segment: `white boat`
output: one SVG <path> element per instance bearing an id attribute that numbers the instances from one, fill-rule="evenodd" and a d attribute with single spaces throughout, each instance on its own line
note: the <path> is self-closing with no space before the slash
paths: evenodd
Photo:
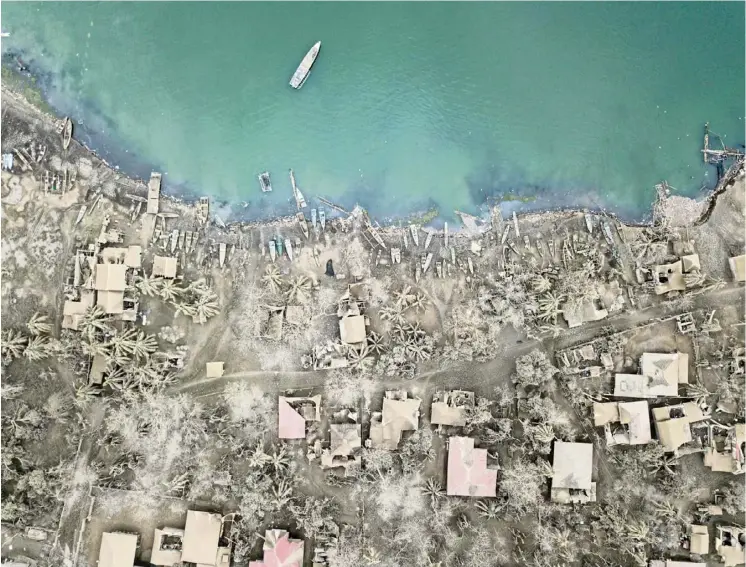
<path id="1" fill-rule="evenodd" d="M 424 248 L 426 251 L 432 241 L 433 233 L 432 231 L 428 231 L 428 235 L 427 235 L 424 247 Z"/>
<path id="2" fill-rule="evenodd" d="M 268 245 L 269 249 L 269 253 L 271 261 L 274 263 L 276 258 L 276 247 L 275 240 L 270 240 Z"/>
<path id="3" fill-rule="evenodd" d="M 418 228 L 413 224 L 410 224 L 409 226 L 413 241 L 416 248 L 419 244 L 418 235 L 417 230 L 418 232 Z"/>
<path id="4" fill-rule="evenodd" d="M 310 74 L 311 68 L 319 54 L 321 42 L 319 41 L 315 44 L 314 44 L 304 57 L 300 64 L 289 81 L 290 86 L 296 89 L 300 89 L 307 79 Z"/>
<path id="5" fill-rule="evenodd" d="M 444 227 L 444 243 L 446 248 L 448 248 L 449 242 L 448 222 L 445 222 Z"/>
<path id="6" fill-rule="evenodd" d="M 71 140 L 73 128 L 72 122 L 68 116 L 64 120 L 62 130 L 62 135 L 63 149 L 67 150 L 69 146 Z"/>
<path id="7" fill-rule="evenodd" d="M 298 209 L 306 208 L 307 204 L 304 197 L 301 192 L 297 186 L 292 168 L 289 172 L 293 193 L 296 203 Z"/>
<path id="8" fill-rule="evenodd" d="M 258 176 L 259 181 L 262 192 L 271 192 L 272 190 L 271 182 L 269 172 L 265 171 Z"/>
<path id="9" fill-rule="evenodd" d="M 319 222 L 322 230 L 326 229 L 325 228 L 325 221 L 326 223 L 325 216 L 325 212 L 322 208 L 319 211 Z"/>
<path id="10" fill-rule="evenodd" d="M 293 261 L 293 253 L 292 242 L 291 242 L 290 238 L 286 238 L 285 241 L 285 246 L 288 257 L 289 257 L 290 261 Z"/>
<path id="11" fill-rule="evenodd" d="M 225 263 L 227 246 L 226 243 L 222 242 L 219 245 L 219 265 L 222 269 Z"/>
<path id="12" fill-rule="evenodd" d="M 428 269 L 432 261 L 433 257 L 433 253 L 428 253 L 425 259 L 424 265 L 423 268 L 423 273 L 427 272 Z"/>
<path id="13" fill-rule="evenodd" d="M 311 210 L 311 221 L 313 229 L 315 230 L 317 225 L 317 208 L 316 210 L 315 208 Z"/>

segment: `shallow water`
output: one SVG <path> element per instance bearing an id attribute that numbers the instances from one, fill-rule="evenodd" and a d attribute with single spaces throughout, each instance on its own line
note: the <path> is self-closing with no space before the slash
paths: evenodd
<path id="1" fill-rule="evenodd" d="M 744 141 L 744 5 L 740 3 L 267 3 L 121 3 L 2 3 L 2 29 L 12 34 L 2 45 L 5 65 L 18 53 L 36 76 L 52 107 L 77 119 L 76 135 L 126 172 L 146 177 L 152 168 L 164 171 L 164 190 L 195 195 L 206 194 L 238 205 L 237 212 L 274 215 L 290 206 L 289 167 L 310 203 L 317 194 L 350 207 L 358 201 L 380 219 L 436 206 L 446 218 L 454 208 L 475 212 L 490 197 L 521 196 L 523 201 L 509 201 L 502 209 L 566 206 L 606 207 L 632 220 L 648 214 L 656 183 L 665 178 L 682 194 L 695 195 L 715 182 L 715 170 L 703 165 L 700 153 L 703 122 L 709 121 L 731 146 Z M 322 40 L 321 54 L 306 85 L 298 92 L 286 84 L 301 58 L 316 40 Z M 265 169 L 271 171 L 274 193 L 261 194 L 256 175 Z"/>

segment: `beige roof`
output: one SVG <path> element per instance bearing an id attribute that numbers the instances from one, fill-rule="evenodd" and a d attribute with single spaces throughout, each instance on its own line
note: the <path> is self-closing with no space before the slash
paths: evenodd
<path id="1" fill-rule="evenodd" d="M 642 355 L 640 363 L 642 374 L 658 380 L 663 380 L 670 384 L 688 383 L 688 365 L 689 361 L 688 354 L 679 352 L 673 353 L 646 353 Z"/>
<path id="2" fill-rule="evenodd" d="M 355 316 L 344 317 L 339 320 L 341 342 L 347 344 L 352 344 L 361 343 L 366 341 L 366 336 L 365 317 L 362 315 L 357 315 Z"/>
<path id="3" fill-rule="evenodd" d="M 123 264 L 98 264 L 96 268 L 96 278 L 95 289 L 101 291 L 124 291 L 126 286 L 125 278 L 127 266 Z"/>
<path id="4" fill-rule="evenodd" d="M 142 247 L 138 245 L 132 245 L 127 248 L 127 250 L 124 262 L 127 267 L 137 269 L 141 268 L 142 262 L 141 263 L 142 255 Z"/>
<path id="5" fill-rule="evenodd" d="M 370 438 L 372 446 L 392 450 L 397 448 L 403 431 L 412 431 L 417 429 L 419 425 L 419 409 L 421 402 L 420 398 L 398 399 L 384 397 L 381 419 L 380 423 L 371 423 Z"/>
<path id="6" fill-rule="evenodd" d="M 103 384 L 103 376 L 107 368 L 107 358 L 102 355 L 95 355 L 92 359 L 89 374 L 89 383 L 100 385 Z"/>
<path id="7" fill-rule="evenodd" d="M 578 443 L 555 441 L 554 448 L 552 488 L 581 489 L 590 490 L 593 465 L 593 443 Z"/>
<path id="8" fill-rule="evenodd" d="M 619 422 L 619 406 L 618 402 L 608 402 L 604 403 L 598 402 L 593 402 L 594 424 L 597 428 L 603 426 L 609 423 L 614 423 Z"/>
<path id="9" fill-rule="evenodd" d="M 637 401 L 635 402 L 629 402 L 619 403 L 619 411 L 620 423 L 627 426 L 628 436 L 628 443 L 632 445 L 645 444 L 652 440 L 648 405 L 647 401 Z"/>
<path id="10" fill-rule="evenodd" d="M 156 277 L 159 276 L 167 278 L 173 278 L 176 276 L 177 266 L 177 258 L 173 257 L 168 257 L 155 255 L 153 261 L 152 276 Z"/>
<path id="11" fill-rule="evenodd" d="M 601 320 L 608 316 L 608 311 L 603 308 L 599 309 L 592 300 L 587 300 L 579 304 L 574 305 L 566 304 L 563 305 L 563 316 L 571 329 L 579 326 L 586 322 L 591 322 Z"/>
<path id="12" fill-rule="evenodd" d="M 453 407 L 444 402 L 433 402 L 431 405 L 431 423 L 434 425 L 465 426 L 465 407 Z"/>
<path id="13" fill-rule="evenodd" d="M 103 532 L 102 536 L 98 563 L 98 567 L 133 567 L 139 537 L 135 534 Z"/>
<path id="14" fill-rule="evenodd" d="M 700 260 L 698 254 L 689 254 L 681 257 L 683 273 L 687 273 L 696 270 L 700 270 Z"/>
<path id="15" fill-rule="evenodd" d="M 181 550 L 161 549 L 160 545 L 162 540 L 165 536 L 180 537 L 183 541 L 184 530 L 166 527 L 162 529 L 155 529 L 154 533 L 153 546 L 150 561 L 151 564 L 159 567 L 172 567 L 173 565 L 181 562 Z"/>
<path id="16" fill-rule="evenodd" d="M 100 253 L 101 258 L 105 264 L 113 264 L 124 263 L 127 253 L 128 249 L 124 247 L 108 247 L 102 249 Z"/>
<path id="17" fill-rule="evenodd" d="M 224 372 L 224 362 L 210 362 L 206 363 L 206 378 L 218 378 L 223 376 Z"/>
<path id="18" fill-rule="evenodd" d="M 734 279 L 737 282 L 741 282 L 746 281 L 746 255 L 740 255 L 742 256 L 732 257 L 729 260 L 730 269 Z"/>
<path id="19" fill-rule="evenodd" d="M 63 307 L 63 314 L 62 329 L 78 330 L 80 321 L 86 310 L 94 304 L 95 300 L 95 293 L 91 290 L 82 290 L 80 301 L 75 301 L 65 300 Z"/>
<path id="20" fill-rule="evenodd" d="M 686 287 L 683 275 L 683 265 L 681 259 L 671 264 L 655 266 L 654 270 L 656 275 L 655 293 L 659 295 L 674 291 L 684 291 Z"/>
<path id="21" fill-rule="evenodd" d="M 124 310 L 123 306 L 124 292 L 120 291 L 98 291 L 97 294 L 96 305 L 100 306 L 106 314 L 121 314 Z"/>
<path id="22" fill-rule="evenodd" d="M 361 424 L 330 424 L 330 452 L 332 456 L 345 456 L 349 455 L 357 448 L 362 447 L 361 438 Z"/>
<path id="23" fill-rule="evenodd" d="M 692 441 L 690 424 L 696 422 L 704 420 L 707 417 L 695 402 L 688 402 L 671 406 L 658 407 L 653 409 L 653 416 L 655 421 L 655 425 L 659 440 L 664 447 L 669 451 L 675 451 L 681 446 Z"/>
<path id="24" fill-rule="evenodd" d="M 220 515 L 206 512 L 188 510 L 182 549 L 182 561 L 212 566 L 216 563 L 218 544 L 222 525 Z"/>
<path id="25" fill-rule="evenodd" d="M 705 555 L 709 553 L 709 534 L 707 525 L 700 525 L 692 524 L 690 527 L 690 552 L 699 555 Z"/>

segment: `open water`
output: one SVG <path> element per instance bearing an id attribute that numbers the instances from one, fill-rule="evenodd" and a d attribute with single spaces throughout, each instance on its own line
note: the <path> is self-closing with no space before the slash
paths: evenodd
<path id="1" fill-rule="evenodd" d="M 744 6 L 743 2 L 471 3 L 226 2 L 2 3 L 2 29 L 12 35 L 2 42 L 3 64 L 14 66 L 17 55 L 28 66 L 56 112 L 76 119 L 76 135 L 127 173 L 147 177 L 152 168 L 166 172 L 163 189 L 174 193 L 209 196 L 232 203 L 238 213 L 269 216 L 289 209 L 291 167 L 309 202 L 318 195 L 347 206 L 360 202 L 381 220 L 436 206 L 445 218 L 455 209 L 477 212 L 489 199 L 506 202 L 502 208 L 605 207 L 629 219 L 642 219 L 649 211 L 656 183 L 664 178 L 682 194 L 699 196 L 702 186 L 714 186 L 716 171 L 703 165 L 700 153 L 704 121 L 731 146 L 744 143 Z M 321 53 L 305 86 L 297 92 L 286 84 L 303 55 L 317 39 L 322 41 Z M 256 176 L 265 169 L 271 172 L 275 192 L 262 196 Z"/>

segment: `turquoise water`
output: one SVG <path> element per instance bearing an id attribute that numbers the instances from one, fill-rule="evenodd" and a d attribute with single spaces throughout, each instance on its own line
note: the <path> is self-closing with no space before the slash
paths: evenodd
<path id="1" fill-rule="evenodd" d="M 732 145 L 744 142 L 744 3 L 419 3 L 257 3 L 6 3 L 2 4 L 2 29 L 11 33 L 2 46 L 6 65 L 18 54 L 36 76 L 53 108 L 78 120 L 77 135 L 123 170 L 144 177 L 154 168 L 167 172 L 163 187 L 176 193 L 205 194 L 237 204 L 251 203 L 243 212 L 275 214 L 289 205 L 290 185 L 286 170 L 292 168 L 309 202 L 317 194 L 348 206 L 358 201 L 381 219 L 435 206 L 447 217 L 453 209 L 476 211 L 488 198 L 516 194 L 533 201 L 516 204 L 524 208 L 566 206 L 606 207 L 628 218 L 641 218 L 650 210 L 654 184 L 665 178 L 683 194 L 698 195 L 702 186 L 715 184 L 715 170 L 701 164 L 702 123 L 707 122 Z M 303 55 L 317 39 L 322 41 L 321 54 L 306 85 L 298 92 L 286 84 Z M 262 195 L 255 175 L 264 170 L 272 172 L 274 193 Z"/>

